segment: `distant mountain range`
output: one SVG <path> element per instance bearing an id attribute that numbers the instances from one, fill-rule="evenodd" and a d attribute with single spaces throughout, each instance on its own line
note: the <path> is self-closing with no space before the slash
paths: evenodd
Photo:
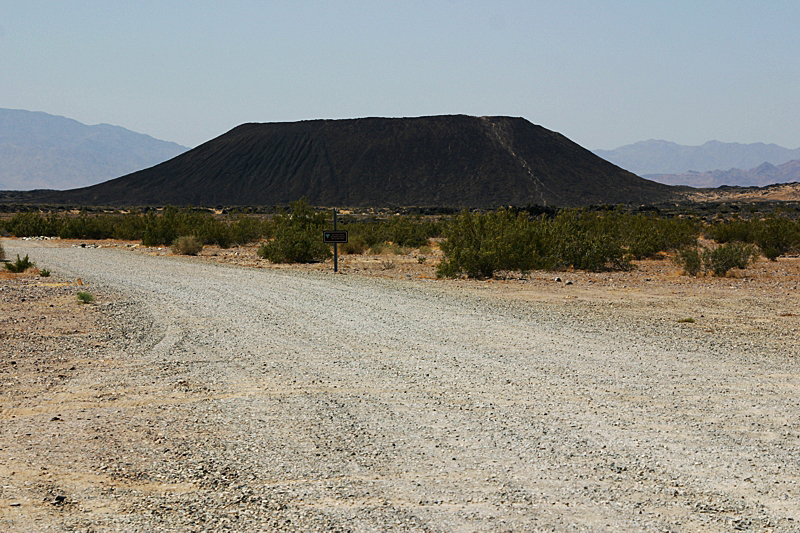
<path id="1" fill-rule="evenodd" d="M 595 154 L 615 164 L 640 176 L 646 177 L 665 174 L 682 175 L 686 173 L 701 173 L 720 170 L 743 169 L 755 169 L 764 163 L 772 165 L 781 165 L 790 161 L 800 159 L 800 149 L 787 149 L 774 144 L 755 143 L 751 144 L 729 143 L 710 141 L 700 146 L 686 146 L 660 140 L 648 140 L 620 147 L 614 150 L 594 150 Z"/>
<path id="2" fill-rule="evenodd" d="M 158 140 L 144 134 L 136 133 L 121 127 L 104 124 L 88 126 L 72 119 L 44 113 L 0 108 L 0 190 L 69 189 L 92 185 L 161 163 L 189 149 L 175 143 Z"/>
<path id="3" fill-rule="evenodd" d="M 800 160 L 793 160 L 778 166 L 768 163 L 763 163 L 757 167 L 749 170 L 743 170 L 735 168 L 726 171 L 718 170 L 703 172 L 690 172 L 679 174 L 655 174 L 643 176 L 644 178 L 670 185 L 688 185 L 692 187 L 709 188 L 715 188 L 723 185 L 749 187 L 755 186 L 762 187 L 775 184 L 795 182 L 800 182 Z"/>
<path id="4" fill-rule="evenodd" d="M 431 206 L 472 207 L 531 204 L 565 206 L 594 204 L 647 203 L 672 199 L 676 193 L 675 188 L 645 180 L 602 159 L 567 138 L 521 118 L 449 115 L 412 118 L 371 118 L 245 124 L 161 164 L 93 186 L 67 191 L 38 191 L 34 194 L 3 196 L 9 202 L 16 201 L 78 205 L 268 205 L 285 204 L 305 196 L 313 206 Z"/>

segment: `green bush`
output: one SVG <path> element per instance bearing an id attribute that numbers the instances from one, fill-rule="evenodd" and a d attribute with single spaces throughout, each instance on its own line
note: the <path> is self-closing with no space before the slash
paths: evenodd
<path id="1" fill-rule="evenodd" d="M 438 234 L 438 227 L 435 222 L 417 217 L 396 216 L 391 218 L 384 224 L 383 233 L 383 242 L 391 242 L 396 245 L 407 248 L 417 248 L 428 243 L 429 238 Z"/>
<path id="2" fill-rule="evenodd" d="M 618 231 L 599 215 L 589 213 L 579 210 L 564 210 L 551 220 L 545 217 L 533 219 L 525 213 L 517 213 L 513 210 L 503 209 L 485 214 L 463 212 L 448 225 L 444 232 L 445 238 L 441 246 L 446 258 L 437 267 L 437 275 L 441 277 L 454 277 L 465 274 L 469 277 L 492 277 L 495 271 L 517 271 L 526 272 L 533 269 L 558 269 L 571 267 L 593 271 L 630 268 Z"/>
<path id="3" fill-rule="evenodd" d="M 105 239 L 114 237 L 113 219 L 109 217 L 105 217 L 91 216 L 85 213 L 81 213 L 78 217 L 65 217 L 58 223 L 59 228 L 57 233 L 60 238 L 69 239 Z"/>
<path id="4" fill-rule="evenodd" d="M 13 273 L 21 273 L 28 269 L 36 265 L 29 260 L 29 256 L 27 254 L 22 260 L 18 254 L 16 260 L 16 262 L 5 263 L 5 268 L 9 271 Z"/>
<path id="5" fill-rule="evenodd" d="M 678 251 L 675 258 L 675 262 L 683 268 L 685 274 L 693 276 L 697 276 L 703 268 L 703 255 L 701 250 L 696 246 L 692 247 L 687 247 Z"/>
<path id="6" fill-rule="evenodd" d="M 17 237 L 51 236 L 57 236 L 63 222 L 61 218 L 53 214 L 46 218 L 39 213 L 33 212 L 27 212 L 25 213 L 17 213 L 6 225 L 9 232 Z"/>
<path id="7" fill-rule="evenodd" d="M 240 245 L 255 241 L 263 237 L 270 237 L 273 235 L 271 222 L 266 220 L 261 220 L 251 217 L 239 215 L 233 223 L 229 225 L 230 240 L 234 243 Z"/>
<path id="8" fill-rule="evenodd" d="M 465 210 L 451 222 L 445 231 L 445 240 L 440 244 L 446 258 L 437 266 L 437 277 L 455 277 L 464 274 L 472 278 L 484 278 L 493 276 L 494 272 L 512 261 L 505 251 L 513 249 L 514 244 L 499 239 L 505 232 L 511 240 L 511 212 L 504 210 L 486 214 L 472 213 Z M 498 246 L 505 248 L 505 250 L 498 250 Z"/>
<path id="9" fill-rule="evenodd" d="M 706 229 L 707 236 L 717 242 L 722 244 L 735 241 L 742 242 L 752 242 L 752 237 L 754 233 L 756 222 L 745 220 L 735 219 L 722 222 L 717 222 Z"/>
<path id="10" fill-rule="evenodd" d="M 76 296 L 77 296 L 78 301 L 85 304 L 91 303 L 94 301 L 94 297 L 91 293 L 84 291 L 79 291 Z"/>
<path id="11" fill-rule="evenodd" d="M 362 254 L 367 248 L 367 244 L 363 237 L 359 236 L 351 237 L 348 236 L 348 242 L 343 244 L 339 245 L 338 249 L 344 254 Z"/>
<path id="12" fill-rule="evenodd" d="M 145 214 L 135 213 L 90 214 L 84 211 L 77 216 L 68 213 L 43 215 L 37 212 L 18 213 L 10 220 L 2 224 L 3 228 L 17 237 L 36 236 L 56 236 L 74 239 L 102 239 L 141 240 L 145 246 L 170 245 L 179 235 L 194 235 L 206 244 L 217 244 L 225 248 L 234 243 L 243 244 L 272 235 L 271 222 L 242 215 L 234 219 L 216 217 L 209 212 L 188 207 L 181 210 L 167 205 L 160 214 L 153 210 L 148 210 Z"/>
<path id="13" fill-rule="evenodd" d="M 704 260 L 707 270 L 710 270 L 715 276 L 724 277 L 730 269 L 734 268 L 745 269 L 748 265 L 757 255 L 757 250 L 753 245 L 739 242 L 730 242 L 717 247 L 713 250 L 704 252 Z"/>
<path id="14" fill-rule="evenodd" d="M 195 256 L 203 250 L 203 243 L 196 236 L 191 235 L 189 236 L 181 236 L 174 240 L 171 247 L 172 252 L 176 254 Z"/>
<path id="15" fill-rule="evenodd" d="M 621 239 L 620 244 L 634 260 L 654 257 L 660 252 L 676 250 L 694 243 L 699 235 L 699 226 L 697 222 L 691 219 L 675 218 L 661 218 L 651 215 L 638 214 L 618 217 L 616 222 Z"/>
<path id="16" fill-rule="evenodd" d="M 341 228 L 348 230 L 350 239 L 362 239 L 367 248 L 386 243 L 391 243 L 395 245 L 407 248 L 417 248 L 426 245 L 431 237 L 437 237 L 441 235 L 442 223 L 431 219 L 418 216 L 403 216 L 398 215 L 385 219 L 368 218 L 360 220 L 345 216 L 340 220 Z"/>
<path id="17" fill-rule="evenodd" d="M 39 275 L 42 277 L 48 277 L 51 275 L 51 271 L 48 269 L 42 269 Z"/>
<path id="18" fill-rule="evenodd" d="M 683 267 L 685 274 L 696 276 L 701 270 L 706 273 L 710 272 L 719 277 L 724 277 L 731 268 L 745 269 L 758 255 L 755 245 L 739 242 L 729 242 L 712 249 L 702 246 L 687 247 L 680 250 L 675 258 L 676 263 Z"/>
<path id="19" fill-rule="evenodd" d="M 257 252 L 259 256 L 275 263 L 303 263 L 316 262 L 326 259 L 332 255 L 330 246 L 322 242 L 322 233 L 326 225 L 326 216 L 322 213 L 315 213 L 308 204 L 305 198 L 290 204 L 291 214 L 280 214 L 275 217 L 275 237 L 273 241 L 261 246 Z"/>
<path id="20" fill-rule="evenodd" d="M 754 243 L 757 244 L 763 254 L 770 260 L 775 261 L 777 257 L 795 249 L 800 245 L 800 231 L 798 228 L 798 223 L 783 217 L 771 217 L 759 222 L 753 232 L 752 237 Z"/>

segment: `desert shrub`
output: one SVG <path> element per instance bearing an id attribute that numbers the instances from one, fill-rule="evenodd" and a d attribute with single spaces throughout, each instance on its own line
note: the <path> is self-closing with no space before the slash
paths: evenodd
<path id="1" fill-rule="evenodd" d="M 39 274 L 42 277 L 48 277 L 51 275 L 51 271 L 48 269 L 42 269 Z"/>
<path id="2" fill-rule="evenodd" d="M 162 215 L 158 217 L 155 212 L 151 211 L 144 215 L 144 229 L 142 239 L 142 245 L 147 246 L 170 245 L 178 236 L 178 230 L 175 218 L 174 208 L 168 206 Z"/>
<path id="3" fill-rule="evenodd" d="M 362 221 L 352 221 L 344 224 L 343 226 L 349 233 L 349 239 L 362 238 L 368 248 L 384 243 L 386 239 L 384 230 L 381 221 L 373 220 L 366 220 Z"/>
<path id="4" fill-rule="evenodd" d="M 28 269 L 36 265 L 29 260 L 29 256 L 27 254 L 22 260 L 18 254 L 16 260 L 17 261 L 6 263 L 5 268 L 9 271 L 13 273 L 21 273 Z"/>
<path id="5" fill-rule="evenodd" d="M 113 233 L 113 238 L 121 240 L 143 240 L 146 227 L 145 217 L 139 214 L 131 213 L 123 215 L 116 215 L 112 217 Z"/>
<path id="6" fill-rule="evenodd" d="M 216 244 L 223 248 L 229 248 L 233 242 L 229 226 L 224 222 L 215 218 L 208 214 L 205 214 L 188 221 L 188 226 L 193 228 L 193 234 L 205 244 Z"/>
<path id="7" fill-rule="evenodd" d="M 272 234 L 270 221 L 240 215 L 235 219 L 216 218 L 211 213 L 189 207 L 179 210 L 168 205 L 160 214 L 151 209 L 144 214 L 134 213 L 91 214 L 83 212 L 76 216 L 69 214 L 50 214 L 45 216 L 37 212 L 17 213 L 14 217 L 3 224 L 3 230 L 18 237 L 35 236 L 56 236 L 75 239 L 103 239 L 140 240 L 147 246 L 170 245 L 179 235 L 194 235 L 207 244 L 217 244 L 225 248 L 234 243 L 244 244 Z"/>
<path id="8" fill-rule="evenodd" d="M 387 246 L 383 243 L 373 243 L 369 248 L 369 253 L 373 255 L 379 255 L 383 253 L 386 247 Z"/>
<path id="9" fill-rule="evenodd" d="M 358 236 L 352 237 L 352 238 L 348 236 L 348 242 L 343 244 L 338 245 L 338 249 L 344 254 L 362 254 L 367 248 L 367 244 L 362 236 Z"/>
<path id="10" fill-rule="evenodd" d="M 633 259 L 641 259 L 655 256 L 660 252 L 676 250 L 689 245 L 695 242 L 700 232 L 698 223 L 692 219 L 672 218 L 661 218 L 651 215 L 638 214 L 619 217 L 617 221 L 618 227 L 617 231 L 620 235 L 621 239 L 620 243 Z"/>
<path id="11" fill-rule="evenodd" d="M 411 247 L 394 243 L 389 246 L 389 249 L 393 255 L 405 255 L 411 252 Z"/>
<path id="12" fill-rule="evenodd" d="M 272 232 L 271 223 L 265 220 L 261 220 L 251 217 L 240 215 L 229 226 L 230 239 L 232 243 L 239 244 L 246 244 L 257 240 L 263 237 L 272 237 Z"/>
<path id="13" fill-rule="evenodd" d="M 703 255 L 701 249 L 697 246 L 692 247 L 687 247 L 679 250 L 675 257 L 675 262 L 683 268 L 685 274 L 693 276 L 697 276 L 703 268 Z"/>
<path id="14" fill-rule="evenodd" d="M 752 242 L 752 238 L 756 225 L 755 221 L 736 219 L 721 222 L 717 222 L 713 224 L 706 229 L 707 236 L 719 243 L 723 244 L 729 242 Z"/>
<path id="15" fill-rule="evenodd" d="M 386 221 L 384 225 L 382 239 L 385 242 L 390 242 L 403 247 L 418 247 L 426 245 L 430 237 L 438 236 L 439 230 L 437 223 L 430 220 L 419 217 L 395 216 Z"/>
<path id="16" fill-rule="evenodd" d="M 463 273 L 472 278 L 480 278 L 491 277 L 499 267 L 496 251 L 492 249 L 493 240 L 497 239 L 492 222 L 489 218 L 492 214 L 476 214 L 465 210 L 457 217 L 451 223 L 445 231 L 445 240 L 440 244 L 446 258 L 437 266 L 437 277 L 457 277 Z"/>
<path id="17" fill-rule="evenodd" d="M 7 230 L 12 234 L 17 237 L 50 236 L 57 236 L 63 222 L 62 218 L 52 213 L 47 217 L 35 212 L 27 212 L 25 213 L 17 213 L 6 225 Z"/>
<path id="18" fill-rule="evenodd" d="M 280 214 L 275 217 L 275 237 L 273 241 L 261 246 L 258 250 L 258 255 L 274 263 L 305 263 L 321 261 L 332 255 L 330 246 L 322 242 L 322 233 L 326 224 L 326 219 L 324 213 L 315 213 L 308 204 L 305 198 L 290 204 L 291 214 Z"/>
<path id="19" fill-rule="evenodd" d="M 437 266 L 437 276 L 442 277 L 454 277 L 464 274 L 473 278 L 491 277 L 497 270 L 512 270 L 527 271 L 535 267 L 541 258 L 542 235 L 537 235 L 537 228 L 526 214 L 517 214 L 511 210 L 502 209 L 497 211 L 483 214 L 464 211 L 450 222 L 444 232 L 445 240 L 440 244 L 446 258 Z"/>
<path id="20" fill-rule="evenodd" d="M 781 216 L 772 216 L 762 220 L 732 220 L 713 224 L 706 231 L 709 237 L 720 243 L 740 242 L 757 244 L 764 256 L 773 261 L 779 256 L 800 247 L 800 229 L 797 222 Z"/>
<path id="21" fill-rule="evenodd" d="M 571 266 L 577 269 L 595 272 L 614 269 L 630 269 L 630 264 L 625 257 L 625 252 L 618 242 L 606 236 L 587 233 L 578 233 L 563 236 L 559 239 L 560 245 L 557 249 L 557 254 L 553 258 L 554 262 L 565 267 Z"/>
<path id="22" fill-rule="evenodd" d="M 800 245 L 800 231 L 798 228 L 798 223 L 783 217 L 771 217 L 758 222 L 751 235 L 753 243 L 757 244 L 763 254 L 770 260 L 775 261 L 777 257 L 799 247 Z"/>
<path id="23" fill-rule="evenodd" d="M 431 237 L 441 236 L 442 223 L 429 218 L 418 216 L 405 216 L 398 215 L 385 219 L 379 219 L 371 218 L 359 220 L 344 216 L 340 221 L 342 225 L 341 229 L 346 229 L 349 233 L 350 240 L 360 236 L 368 248 L 381 244 L 388 243 L 409 248 L 416 248 L 426 245 Z"/>
<path id="24" fill-rule="evenodd" d="M 684 268 L 684 274 L 696 276 L 702 271 L 706 273 L 710 272 L 719 277 L 724 277 L 731 268 L 745 269 L 758 255 L 755 245 L 739 242 L 729 242 L 712 249 L 702 246 L 685 247 L 676 254 L 675 262 Z"/>
<path id="25" fill-rule="evenodd" d="M 202 251 L 203 247 L 203 242 L 198 238 L 192 235 L 188 236 L 182 236 L 175 239 L 172 244 L 171 248 L 173 253 L 184 255 L 196 255 Z"/>
<path id="26" fill-rule="evenodd" d="M 90 216 L 86 213 L 82 213 L 77 217 L 63 217 L 59 225 L 58 236 L 65 239 L 105 239 L 114 237 L 113 219 L 109 217 Z"/>
<path id="27" fill-rule="evenodd" d="M 715 276 L 724 277 L 730 269 L 734 268 L 745 269 L 748 265 L 757 255 L 757 250 L 753 245 L 739 242 L 730 242 L 717 247 L 713 250 L 704 250 L 704 262 L 706 269 L 712 272 Z"/>
<path id="28" fill-rule="evenodd" d="M 444 233 L 446 239 L 441 246 L 446 258 L 437 268 L 437 274 L 441 277 L 452 277 L 465 274 L 469 277 L 490 277 L 497 271 L 519 271 L 524 272 L 534 269 L 558 269 L 571 267 L 593 271 L 631 267 L 617 233 L 598 215 L 579 210 L 562 211 L 553 219 L 543 217 L 532 219 L 525 213 L 502 209 L 491 213 L 479 214 L 464 212 L 450 222 Z"/>
<path id="29" fill-rule="evenodd" d="M 229 226 L 224 221 L 216 219 L 210 213 L 194 211 L 191 207 L 180 210 L 171 206 L 166 206 L 160 215 L 150 211 L 144 215 L 144 229 L 141 242 L 146 246 L 170 245 L 178 236 L 187 235 L 193 235 L 205 244 L 216 244 L 224 248 L 229 247 L 233 241 Z"/>
<path id="30" fill-rule="evenodd" d="M 3 247 L 1 241 L 0 243 L 0 260 L 5 260 L 5 251 Z"/>
<path id="31" fill-rule="evenodd" d="M 572 267 L 583 270 L 598 271 L 613 269 L 626 269 L 630 267 L 622 244 L 623 240 L 621 235 L 619 217 L 612 215 L 603 215 L 580 210 L 564 210 L 552 220 L 542 219 L 539 224 L 551 227 L 543 246 L 544 252 L 539 254 L 547 259 L 536 268 L 563 268 Z"/>
<path id="32" fill-rule="evenodd" d="M 79 302 L 86 304 L 91 303 L 95 300 L 94 296 L 90 293 L 85 291 L 79 291 L 76 295 Z"/>

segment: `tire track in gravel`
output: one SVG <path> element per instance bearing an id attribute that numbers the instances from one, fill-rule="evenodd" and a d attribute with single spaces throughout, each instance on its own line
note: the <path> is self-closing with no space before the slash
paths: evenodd
<path id="1" fill-rule="evenodd" d="M 195 485 L 198 489 L 168 496 L 132 493 L 125 519 L 133 531 L 159 524 L 274 530 L 350 529 L 354 531 L 703 530 L 789 530 L 800 518 L 800 466 L 796 460 L 800 404 L 792 398 L 800 388 L 796 359 L 776 356 L 756 339 L 749 339 L 747 352 L 730 347 L 736 339 L 696 338 L 646 316 L 631 320 L 603 310 L 493 301 L 446 285 L 388 282 L 341 276 L 224 267 L 180 258 L 158 258 L 112 250 L 29 248 L 9 242 L 8 253 L 28 253 L 43 264 L 122 294 L 145 308 L 159 335 L 130 344 L 132 364 L 124 379 L 128 405 L 152 404 L 141 414 L 128 414 L 131 427 L 156 432 L 128 455 L 123 469 L 143 480 Z"/>

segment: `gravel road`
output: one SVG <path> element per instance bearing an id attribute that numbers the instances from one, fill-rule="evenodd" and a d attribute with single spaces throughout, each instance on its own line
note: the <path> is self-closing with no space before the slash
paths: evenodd
<path id="1" fill-rule="evenodd" d="M 81 278 L 98 297 L 97 309 L 108 329 L 103 341 L 87 347 L 82 359 L 95 362 L 44 397 L 38 409 L 22 400 L 2 413 L 7 437 L 58 417 L 59 429 L 17 451 L 57 465 L 63 509 L 14 521 L 13 508 L 2 517 L 11 531 L 528 531 L 800 531 L 800 377 L 796 348 L 759 333 L 729 335 L 706 333 L 654 316 L 636 315 L 593 302 L 533 303 L 491 297 L 447 283 L 389 281 L 323 273 L 249 269 L 107 249 L 57 248 L 8 240 L 6 254 L 26 254 L 64 279 Z"/>

